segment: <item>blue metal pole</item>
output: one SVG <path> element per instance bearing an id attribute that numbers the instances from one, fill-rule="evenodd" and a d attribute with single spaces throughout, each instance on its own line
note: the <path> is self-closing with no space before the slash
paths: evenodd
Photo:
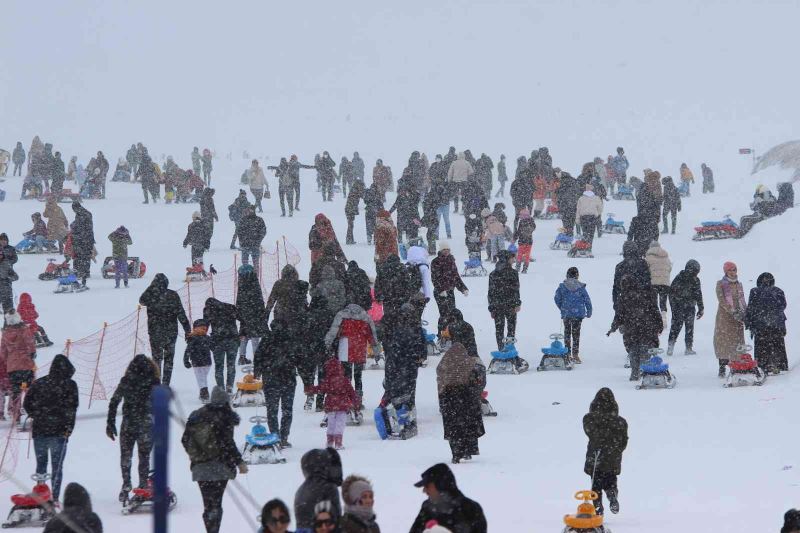
<path id="1" fill-rule="evenodd" d="M 155 388 L 152 394 L 152 402 L 154 418 L 153 436 L 154 442 L 154 514 L 153 529 L 154 533 L 167 533 L 167 516 L 169 503 L 168 498 L 168 460 L 169 438 L 169 404 L 172 394 L 170 388 L 162 385 Z"/>

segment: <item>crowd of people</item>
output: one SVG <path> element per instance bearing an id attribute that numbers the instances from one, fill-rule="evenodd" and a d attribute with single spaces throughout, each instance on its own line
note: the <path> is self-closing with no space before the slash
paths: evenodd
<path id="1" fill-rule="evenodd" d="M 315 157 L 314 165 L 301 164 L 295 155 L 275 166 L 282 217 L 300 210 L 300 169 L 316 170 L 318 191 L 327 203 L 341 191 L 347 223 L 344 249 L 329 218 L 320 212 L 307 235 L 311 267 L 305 281 L 294 267 L 287 264 L 264 302 L 257 275 L 262 243 L 267 233 L 261 201 L 272 196 L 258 159 L 242 174 L 253 198 L 243 188 L 227 209 L 235 230 L 229 247 L 242 251 L 235 305 L 208 298 L 201 318 L 190 324 L 180 299 L 164 274 L 158 273 L 138 301 L 147 308 L 151 356 L 135 355 L 109 403 L 106 435 L 120 441 L 123 502 L 134 486 L 130 474 L 134 446 L 138 451 L 138 487 L 147 486 L 152 439 L 150 394 L 155 385 L 170 385 L 179 333 L 186 339 L 183 365 L 194 373 L 203 407 L 189 415 L 182 441 L 202 496 L 206 531 L 219 531 L 223 497 L 228 481 L 248 470 L 232 437 L 239 418 L 230 404 L 238 364 L 252 364 L 254 377 L 263 382 L 269 431 L 288 449 L 298 375 L 306 396 L 305 409 L 325 412 L 326 448 L 307 452 L 301 461 L 306 482 L 299 488 L 293 509 L 298 531 L 379 532 L 373 508 L 374 490 L 363 476 L 341 477 L 346 420 L 359 418 L 365 407 L 362 373 L 369 355 L 385 364 L 384 394 L 376 400 L 388 435 L 403 440 L 417 436 L 416 393 L 418 372 L 429 354 L 421 316 L 432 298 L 438 307 L 437 344 L 445 351 L 436 371 L 440 412 L 454 465 L 480 455 L 479 440 L 485 433 L 481 402 L 487 372 L 477 347 L 474 329 L 459 309 L 455 291 L 468 298 L 449 240 L 439 240 L 442 221 L 447 239 L 452 239 L 450 214 L 463 213 L 467 252 L 493 264 L 485 299 L 499 350 L 515 335 L 522 302 L 520 275 L 528 272 L 535 220 L 551 210 L 560 214 L 565 234 L 579 233 L 591 245 L 600 229 L 604 203 L 623 187 L 634 189 L 637 209 L 615 273 L 612 293 L 614 317 L 609 333 L 620 330 L 631 361 L 631 381 L 640 379 L 640 367 L 670 321 L 667 354 L 673 355 L 680 332 L 685 329 L 685 354 L 694 355 L 694 320 L 704 317 L 699 262 L 691 258 L 674 278 L 671 259 L 658 237 L 675 229 L 682 193 L 695 180 L 684 164 L 680 170 L 681 187 L 655 170 L 644 169 L 643 180 L 627 176 L 629 165 L 624 149 L 585 164 L 577 178 L 555 166 L 546 146 L 520 157 L 509 189 L 514 218 L 500 201 L 491 206 L 488 199 L 505 197 L 506 156 L 499 156 L 496 194 L 492 158 L 450 148 L 444 156 L 413 152 L 395 185 L 390 167 L 377 160 L 369 187 L 365 182 L 365 164 L 357 152 L 336 165 L 327 151 Z M 78 402 L 72 363 L 61 354 L 55 358 L 49 375 L 34 381 L 36 329 L 13 306 L 16 253 L 5 234 L 0 234 L 0 300 L 6 317 L 0 352 L 11 395 L 9 413 L 18 420 L 23 387 L 25 410 L 32 419 L 38 473 L 46 472 L 50 454 L 54 496 L 58 502 L 67 440 L 74 426 Z M 718 305 L 713 345 L 722 377 L 727 364 L 741 356 L 745 329 L 753 333 L 758 366 L 775 373 L 788 370 L 784 341 L 786 297 L 766 271 L 746 298 L 735 264 L 726 262 L 716 288 Z M 219 221 L 211 185 L 212 153 L 193 148 L 191 169 L 183 170 L 168 156 L 162 172 L 141 143 L 132 145 L 111 179 L 142 182 L 145 204 L 160 199 L 163 184 L 165 202 L 199 201 L 184 240 L 193 265 L 202 265 Z M 619 512 L 617 481 L 627 440 L 627 425 L 609 388 L 599 390 L 583 423 L 589 440 L 585 469 L 596 492 L 607 494 L 611 512 Z M 419 486 L 428 497 L 410 531 L 433 529 L 478 532 L 487 530 L 480 506 L 460 493 L 450 467 L 439 463 L 423 473 Z M 72 224 L 52 196 L 43 215 L 33 215 L 33 240 L 52 239 L 73 263 L 80 284 L 84 286 L 97 250 L 91 212 L 77 200 Z M 576 267 L 570 267 L 554 292 L 570 360 L 579 365 L 582 321 L 592 318 L 593 303 Z M 59 192 L 64 180 L 53 173 L 59 154 L 35 139 L 29 154 L 25 191 Z M 345 247 L 355 244 L 354 225 L 362 202 L 368 242 L 375 250 L 374 278 L 356 261 L 346 259 Z M 127 287 L 128 248 L 134 240 L 122 225 L 109 234 L 118 287 Z M 265 504 L 261 518 L 263 531 L 287 531 L 291 516 L 285 503 L 275 499 Z M 104 197 L 107 164 L 99 151 L 91 173 L 100 177 L 92 185 Z M 712 171 L 703 164 L 703 193 L 714 191 Z M 122 422 L 118 433 L 115 413 L 122 402 Z M 396 189 L 396 199 L 387 209 L 387 193 Z M 88 496 L 79 496 L 81 508 L 87 510 Z M 598 513 L 605 511 L 601 499 L 594 501 Z M 215 387 L 207 385 L 212 368 Z"/>

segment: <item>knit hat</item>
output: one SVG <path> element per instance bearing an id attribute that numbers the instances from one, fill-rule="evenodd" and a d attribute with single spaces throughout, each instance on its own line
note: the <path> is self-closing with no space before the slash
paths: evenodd
<path id="1" fill-rule="evenodd" d="M 5 313 L 5 319 L 6 325 L 12 326 L 17 325 L 22 323 L 22 318 L 16 310 L 12 310 Z"/>
<path id="2" fill-rule="evenodd" d="M 373 486 L 366 480 L 358 480 L 351 483 L 347 490 L 347 494 L 342 494 L 347 504 L 354 505 L 359 501 L 366 492 L 373 492 Z"/>
<path id="3" fill-rule="evenodd" d="M 212 390 L 210 398 L 210 405 L 221 406 L 226 404 L 230 401 L 227 393 L 224 388 L 219 386 L 215 386 Z"/>
<path id="4" fill-rule="evenodd" d="M 449 242 L 445 240 L 439 242 L 439 251 L 447 250 L 450 251 L 451 249 Z"/>
<path id="5" fill-rule="evenodd" d="M 199 211 L 195 211 L 192 215 L 192 220 L 197 220 L 201 219 L 201 214 Z"/>
<path id="6" fill-rule="evenodd" d="M 728 261 L 724 263 L 723 267 L 723 271 L 726 273 L 731 270 L 733 270 L 737 269 L 737 265 L 733 262 L 732 261 Z"/>

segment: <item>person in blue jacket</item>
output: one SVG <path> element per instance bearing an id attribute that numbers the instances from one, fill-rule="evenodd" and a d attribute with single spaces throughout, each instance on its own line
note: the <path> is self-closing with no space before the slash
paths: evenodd
<path id="1" fill-rule="evenodd" d="M 561 317 L 564 323 L 564 330 L 565 344 L 573 361 L 578 364 L 582 362 L 579 356 L 580 335 L 582 320 L 592 316 L 592 304 L 585 284 L 579 281 L 579 270 L 575 267 L 570 267 L 567 271 L 566 279 L 560 284 L 555 293 L 554 300 L 561 313 Z"/>

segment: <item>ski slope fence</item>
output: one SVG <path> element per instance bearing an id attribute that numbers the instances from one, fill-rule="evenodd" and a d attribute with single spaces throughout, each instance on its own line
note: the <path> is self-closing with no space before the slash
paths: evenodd
<path id="1" fill-rule="evenodd" d="M 78 340 L 67 339 L 62 352 L 70 359 L 75 368 L 74 379 L 81 395 L 89 398 L 89 408 L 94 400 L 106 400 L 110 398 L 134 355 L 141 353 L 152 355 L 147 330 L 147 309 L 139 304 L 134 311 L 117 321 L 103 324 L 101 329 Z M 229 269 L 212 274 L 206 279 L 198 281 L 187 281 L 176 291 L 180 298 L 190 323 L 202 317 L 206 299 L 212 297 L 224 302 L 235 304 L 238 286 L 238 269 L 241 263 L 239 254 L 234 252 L 232 265 Z M 265 302 L 274 283 L 280 276 L 281 269 L 286 265 L 297 265 L 300 261 L 300 255 L 297 249 L 284 238 L 275 242 L 274 248 L 267 250 L 262 247 L 257 274 Z M 20 440 L 29 440 L 29 433 L 18 432 L 16 420 L 12 420 L 0 439 L 0 483 L 12 475 L 16 465 Z M 49 364 L 37 369 L 37 378 L 45 375 L 49 369 Z"/>

